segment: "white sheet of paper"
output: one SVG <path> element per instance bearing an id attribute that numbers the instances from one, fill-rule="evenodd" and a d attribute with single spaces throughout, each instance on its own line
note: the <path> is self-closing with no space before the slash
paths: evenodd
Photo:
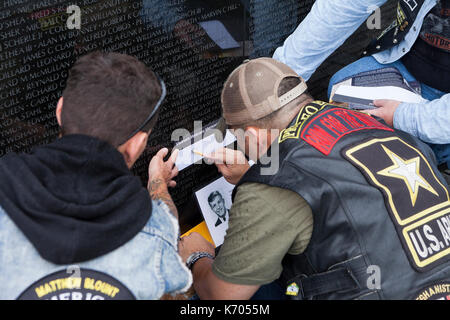
<path id="1" fill-rule="evenodd" d="M 344 85 L 340 85 L 334 93 L 337 94 L 353 97 L 361 99 L 374 100 L 384 99 L 393 100 L 410 103 L 422 103 L 427 101 L 417 94 L 402 88 L 392 86 L 374 87 L 363 87 Z"/>
<path id="2" fill-rule="evenodd" d="M 236 137 L 228 130 L 222 143 L 217 142 L 214 134 L 210 135 L 203 139 L 179 151 L 176 163 L 179 171 L 183 170 L 186 168 L 203 159 L 204 157 L 194 153 L 194 150 L 206 155 L 210 154 L 219 149 L 227 146 L 236 141 Z"/>

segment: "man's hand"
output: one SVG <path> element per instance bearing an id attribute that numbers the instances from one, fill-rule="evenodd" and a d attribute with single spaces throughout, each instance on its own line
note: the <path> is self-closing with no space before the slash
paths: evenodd
<path id="1" fill-rule="evenodd" d="M 364 111 L 371 115 L 376 116 L 383 119 L 389 126 L 393 127 L 394 114 L 396 110 L 401 103 L 401 102 L 393 100 L 376 100 L 375 99 L 374 104 L 377 108 L 378 109 L 368 110 Z"/>
<path id="2" fill-rule="evenodd" d="M 194 289 L 201 299 L 208 300 L 243 300 L 250 299 L 255 293 L 259 289 L 259 285 L 240 285 L 226 282 L 217 277 L 212 271 L 213 260 L 209 259 L 200 259 L 195 264 L 192 271 L 194 282 Z M 192 253 L 197 252 L 206 252 L 214 255 L 214 246 L 197 233 L 193 233 L 188 236 L 182 238 L 179 242 L 179 254 L 185 262 Z"/>
<path id="3" fill-rule="evenodd" d="M 149 179 L 147 188 L 153 200 L 161 200 L 167 205 L 174 216 L 178 219 L 178 211 L 168 191 L 168 186 L 175 187 L 177 183 L 173 180 L 178 174 L 178 170 L 175 164 L 176 159 L 178 155 L 178 150 L 174 150 L 169 159 L 165 163 L 164 159 L 167 155 L 169 151 L 167 148 L 163 148 L 152 159 L 149 166 Z"/>
<path id="4" fill-rule="evenodd" d="M 213 245 L 205 239 L 198 233 L 194 232 L 189 235 L 182 238 L 179 242 L 179 253 L 185 263 L 187 259 L 188 259 L 190 255 L 196 252 L 205 252 L 209 253 L 215 257 L 215 249 Z"/>
<path id="5" fill-rule="evenodd" d="M 175 149 L 169 159 L 165 163 L 164 159 L 167 155 L 169 151 L 167 148 L 163 148 L 153 157 L 150 163 L 149 168 L 149 182 L 152 180 L 161 180 L 165 182 L 167 186 L 171 187 L 175 187 L 176 183 L 173 179 L 177 176 L 179 172 L 177 167 L 175 165 L 179 150 Z"/>
<path id="6" fill-rule="evenodd" d="M 236 185 L 248 170 L 250 166 L 243 152 L 226 148 L 223 148 L 216 151 L 211 155 L 207 157 L 215 163 L 219 171 L 225 178 L 229 183 Z"/>

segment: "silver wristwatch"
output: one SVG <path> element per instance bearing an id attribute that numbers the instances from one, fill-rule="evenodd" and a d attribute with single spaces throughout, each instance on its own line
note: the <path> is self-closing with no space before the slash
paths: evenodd
<path id="1" fill-rule="evenodd" d="M 192 270 L 193 266 L 199 259 L 207 257 L 207 258 L 214 259 L 214 256 L 207 252 L 195 252 L 189 256 L 186 262 L 187 267 L 191 270 Z"/>

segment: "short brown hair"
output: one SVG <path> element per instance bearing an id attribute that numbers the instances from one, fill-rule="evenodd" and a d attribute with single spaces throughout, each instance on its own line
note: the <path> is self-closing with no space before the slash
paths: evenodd
<path id="1" fill-rule="evenodd" d="M 78 59 L 70 71 L 66 87 L 63 93 L 64 100 L 61 121 L 61 127 L 63 135 L 72 134 L 83 134 L 92 136 L 107 142 L 116 147 L 125 141 L 145 120 L 150 114 L 161 96 L 162 88 L 155 74 L 136 58 L 128 55 L 116 53 L 106 53 L 97 51 L 86 55 Z M 149 131 L 156 123 L 156 116 L 144 130 Z"/>

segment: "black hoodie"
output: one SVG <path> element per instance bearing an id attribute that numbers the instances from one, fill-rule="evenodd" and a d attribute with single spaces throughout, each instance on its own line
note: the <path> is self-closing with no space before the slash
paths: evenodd
<path id="1" fill-rule="evenodd" d="M 132 175 L 120 153 L 107 143 L 91 137 L 80 135 L 68 135 L 51 144 L 36 148 L 29 154 L 9 154 L 0 159 L 0 205 L 34 246 L 43 258 L 55 264 L 71 264 L 90 260 L 112 251 L 130 240 L 143 229 L 151 214 L 152 204 L 148 191 L 142 186 L 139 178 Z"/>

